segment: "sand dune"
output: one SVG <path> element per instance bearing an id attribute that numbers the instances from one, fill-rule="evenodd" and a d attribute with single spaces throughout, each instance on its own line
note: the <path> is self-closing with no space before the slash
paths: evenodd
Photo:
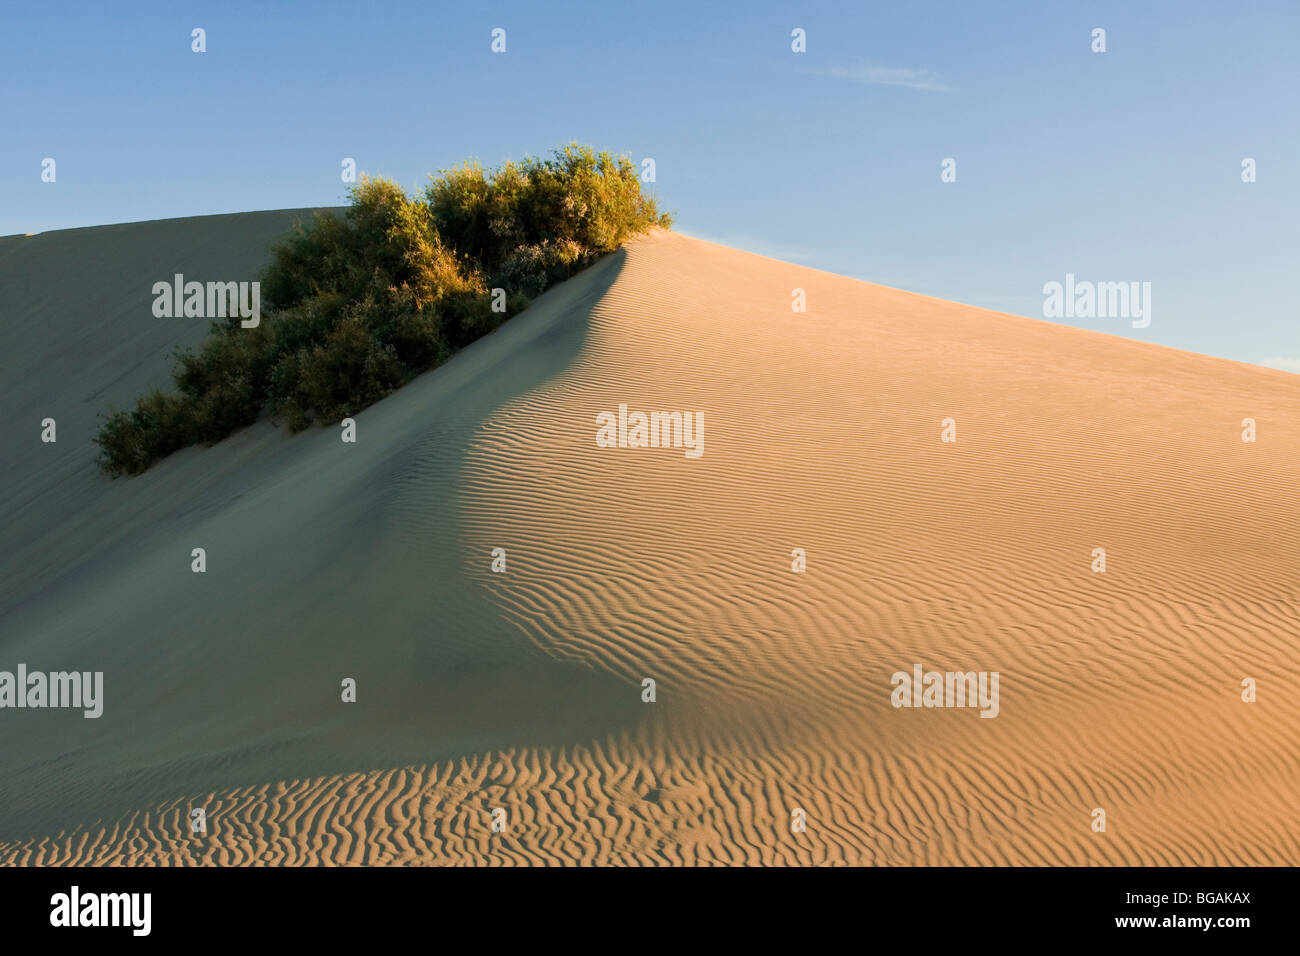
<path id="1" fill-rule="evenodd" d="M 2 327 L 5 475 L 0 497 L 0 668 L 103 670 L 104 714 L 0 710 L 0 859 L 7 863 L 340 863 L 1296 864 L 1300 854 L 1300 377 L 950 303 L 657 232 L 606 258 L 437 370 L 357 415 L 357 445 L 328 428 L 293 436 L 264 423 L 209 449 L 186 449 L 138 478 L 108 482 L 93 469 L 94 413 L 165 380 L 170 348 L 202 336 L 202 324 L 150 316 L 148 284 L 175 271 L 242 276 L 293 212 L 143 224 L 0 240 L 0 269 L 22 306 Z M 1000 712 L 892 707 L 890 675 L 913 668 L 1000 673 Z M 596 416 L 628 409 L 703 413 L 703 455 L 672 448 L 597 448 Z M 39 420 L 58 419 L 58 444 L 39 443 Z M 189 833 L 190 808 L 206 808 L 208 833 Z M 207 549 L 207 573 L 191 573 L 191 548 Z M 357 703 L 340 701 L 342 678 L 357 680 Z M 808 312 L 791 312 L 792 288 L 806 289 Z M 506 549 L 507 572 L 491 572 L 493 548 Z M 1241 701 L 1245 677 L 1258 680 L 1258 701 Z M 957 442 L 939 440 L 944 418 L 956 420 Z M 1258 441 L 1240 440 L 1245 417 L 1257 421 Z M 807 832 L 791 832 L 793 809 L 807 812 Z M 806 549 L 807 572 L 791 571 L 794 548 Z M 1092 832 L 1093 808 L 1106 810 L 1107 832 Z M 506 809 L 507 831 L 493 832 L 492 809 Z M 645 677 L 657 681 L 656 702 L 641 701 Z M 1106 573 L 1091 571 L 1096 547 L 1106 549 Z"/>

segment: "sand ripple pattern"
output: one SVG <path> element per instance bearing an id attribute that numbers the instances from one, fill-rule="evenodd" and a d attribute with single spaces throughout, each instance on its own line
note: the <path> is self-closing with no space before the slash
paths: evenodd
<path id="1" fill-rule="evenodd" d="M 454 519 L 461 584 L 483 602 L 456 615 L 455 658 L 496 661 L 507 632 L 541 659 L 629 695 L 635 715 L 611 731 L 552 744 L 475 749 L 420 765 L 191 792 L 124 817 L 0 844 L 4 863 L 453 865 L 596 864 L 1254 865 L 1300 863 L 1300 421 L 1300 377 L 927 298 L 790 265 L 673 234 L 658 233 L 630 245 L 608 290 L 583 299 L 584 276 L 570 283 L 575 303 L 534 318 L 539 338 L 527 349 L 485 339 L 494 375 L 535 380 L 481 417 L 435 423 L 419 443 L 393 449 L 372 500 L 407 564 L 432 560 L 434 527 Z M 913 667 L 1001 673 L 1000 716 L 987 721 L 972 710 L 898 710 L 889 705 L 890 674 Z M 596 415 L 624 403 L 634 410 L 703 412 L 704 456 L 693 461 L 676 449 L 598 449 Z M 188 834 L 186 810 L 206 806 L 209 834 Z M 509 573 L 491 574 L 484 555 L 507 548 Z M 657 703 L 638 703 L 643 677 L 657 680 Z M 1256 419 L 1259 441 L 1241 442 L 1242 418 Z M 492 808 L 508 810 L 508 832 L 492 832 Z M 793 548 L 807 549 L 807 573 L 791 572 Z M 944 418 L 957 421 L 957 443 L 939 441 Z M 1258 680 L 1258 702 L 1240 700 L 1245 677 Z M 794 808 L 807 811 L 807 833 L 790 832 Z M 793 288 L 806 290 L 807 313 L 790 311 Z M 1095 807 L 1107 810 L 1107 833 L 1090 830 Z M 1106 574 L 1090 570 L 1095 547 L 1107 550 Z M 437 458 L 451 443 L 463 451 L 457 463 Z M 486 374 L 465 389 L 502 388 Z"/>

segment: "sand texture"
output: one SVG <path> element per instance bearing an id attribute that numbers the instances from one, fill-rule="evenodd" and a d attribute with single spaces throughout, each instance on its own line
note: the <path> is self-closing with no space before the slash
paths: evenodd
<path id="1" fill-rule="evenodd" d="M 909 294 L 657 230 L 549 292 L 504 327 L 356 417 L 355 445 L 333 425 L 294 436 L 266 421 L 213 447 L 183 450 L 137 478 L 107 480 L 94 467 L 96 414 L 167 381 L 172 348 L 202 339 L 207 322 L 152 317 L 150 284 L 180 271 L 198 278 L 254 278 L 271 242 L 302 210 L 83 229 L 0 240 L 3 480 L 0 484 L 0 669 L 104 671 L 104 713 L 0 709 L 0 861 L 11 864 L 1294 864 L 1300 861 L 1300 376 Z M 1000 673 L 1000 710 L 892 707 L 890 675 L 913 668 Z M 596 415 L 628 409 L 703 413 L 703 450 L 597 447 Z M 58 443 L 39 441 L 44 416 L 58 420 Z M 189 810 L 206 810 L 207 833 L 190 833 Z M 207 572 L 191 572 L 192 548 L 206 549 Z M 791 312 L 792 289 L 806 290 L 807 313 Z M 1258 700 L 1242 702 L 1242 679 L 1256 679 Z M 356 680 L 357 702 L 341 701 L 342 679 Z M 1242 419 L 1255 419 L 1258 441 L 1242 442 Z M 1093 548 L 1106 549 L 1106 573 L 1093 572 Z M 492 572 L 494 548 L 506 549 L 507 571 Z M 806 572 L 792 571 L 793 549 L 806 550 Z M 806 832 L 791 832 L 793 810 L 806 812 Z M 656 701 L 642 701 L 642 679 L 656 681 Z M 1106 810 L 1106 832 L 1092 831 L 1094 808 Z"/>

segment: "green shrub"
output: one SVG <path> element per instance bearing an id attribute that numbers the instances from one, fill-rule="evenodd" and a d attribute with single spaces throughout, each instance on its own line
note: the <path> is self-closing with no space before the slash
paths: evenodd
<path id="1" fill-rule="evenodd" d="M 527 158 L 521 163 L 508 163 L 486 174 L 480 165 L 472 163 L 440 173 L 426 189 L 425 197 L 438 233 L 460 254 L 477 263 L 497 288 L 512 277 L 501 270 L 512 261 L 517 274 L 520 251 L 545 245 L 561 248 L 576 246 L 582 263 L 617 248 L 632 236 L 657 225 L 670 226 L 672 217 L 658 212 L 654 198 L 641 195 L 638 172 L 629 158 L 570 144 L 546 159 Z"/>
<path id="2" fill-rule="evenodd" d="M 105 461 L 111 464 L 110 473 L 134 475 L 144 472 L 154 462 L 191 443 L 184 401 L 180 396 L 166 394 L 155 388 L 138 400 L 132 412 L 118 411 L 110 412 L 96 439 Z"/>
<path id="3" fill-rule="evenodd" d="M 267 413 L 282 419 L 292 431 L 356 414 L 525 308 L 530 300 L 637 234 L 670 221 L 641 190 L 632 160 L 570 144 L 546 160 L 530 158 L 486 172 L 477 163 L 441 173 L 416 200 L 391 181 L 365 178 L 351 189 L 345 215 L 321 214 L 280 241 L 260 279 L 264 311 L 258 327 L 244 329 L 237 317 L 215 323 L 200 349 L 179 352 L 173 373 L 176 393 L 150 392 L 130 412 L 110 411 L 100 430 L 101 466 L 109 475 L 136 474 L 187 444 L 217 442 Z M 494 289 L 506 290 L 505 313 L 492 311 Z"/>
<path id="4" fill-rule="evenodd" d="M 336 422 L 374 403 L 402 384 L 408 375 L 393 346 L 381 343 L 373 334 L 360 314 L 353 314 L 341 321 L 323 341 L 309 350 L 302 350 L 296 358 L 296 382 L 287 404 L 293 406 L 285 414 L 292 419 L 305 420 L 313 415 L 327 422 Z"/>
<path id="5" fill-rule="evenodd" d="M 535 297 L 551 285 L 568 278 L 588 262 L 593 257 L 571 238 L 554 242 L 548 239 L 537 244 L 520 246 L 507 256 L 497 272 L 503 288 L 519 292 L 528 297 Z"/>

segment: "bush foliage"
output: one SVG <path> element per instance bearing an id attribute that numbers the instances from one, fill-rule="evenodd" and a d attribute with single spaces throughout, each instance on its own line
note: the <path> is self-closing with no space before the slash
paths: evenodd
<path id="1" fill-rule="evenodd" d="M 654 199 L 641 194 L 637 170 L 629 159 L 570 144 L 547 159 L 527 159 L 488 171 L 473 163 L 433 176 L 423 196 L 411 197 L 389 180 L 366 178 L 351 188 L 345 215 L 321 214 L 280 242 L 260 280 L 264 309 L 259 326 L 243 329 L 238 316 L 215 322 L 200 349 L 178 352 L 173 373 L 175 392 L 150 391 L 129 411 L 111 410 L 98 433 L 101 466 L 109 475 L 138 474 L 181 447 L 214 443 L 270 413 L 297 432 L 314 422 L 333 423 L 358 412 L 492 330 L 542 292 L 654 225 L 670 226 L 670 217 L 657 211 Z M 492 289 L 506 289 L 506 312 L 492 311 Z"/>

